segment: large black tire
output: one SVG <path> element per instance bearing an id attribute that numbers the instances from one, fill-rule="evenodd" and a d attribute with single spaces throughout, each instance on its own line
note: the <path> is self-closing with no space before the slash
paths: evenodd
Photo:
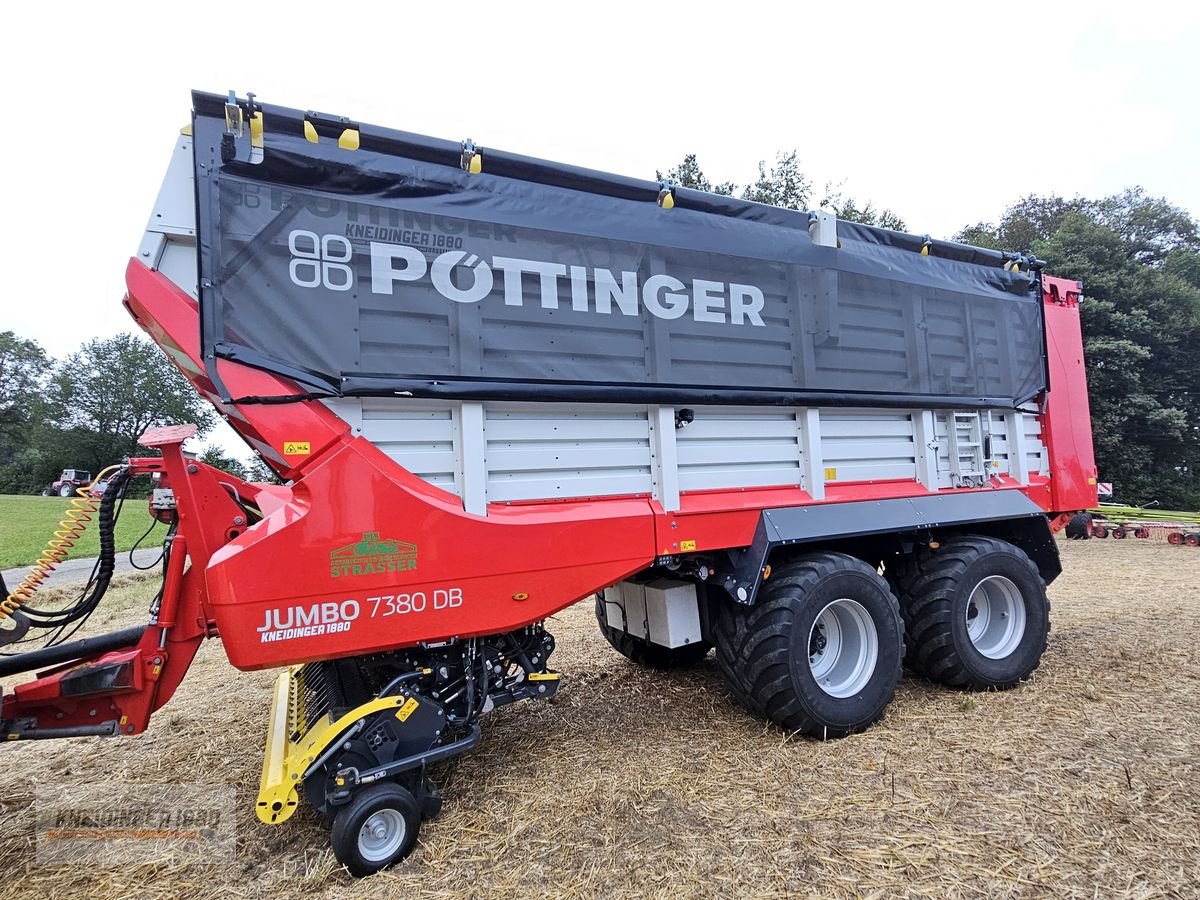
<path id="1" fill-rule="evenodd" d="M 596 594 L 595 613 L 600 632 L 611 646 L 628 659 L 637 664 L 652 669 L 665 670 L 693 665 L 705 659 L 713 645 L 703 640 L 675 648 L 669 648 L 650 643 L 609 625 L 606 618 L 603 591 Z"/>
<path id="2" fill-rule="evenodd" d="M 1091 538 L 1092 534 L 1092 519 L 1090 513 L 1082 512 L 1073 516 L 1068 522 L 1065 529 L 1065 534 L 1068 539 L 1077 540 L 1087 540 Z"/>
<path id="3" fill-rule="evenodd" d="M 935 553 L 926 551 L 897 565 L 894 576 L 904 617 L 908 645 L 906 666 L 933 681 L 957 688 L 980 690 L 1011 688 L 1029 677 L 1039 666 L 1050 628 L 1049 605 L 1045 585 L 1034 563 L 1017 546 L 991 537 L 971 536 L 946 541 Z"/>
<path id="4" fill-rule="evenodd" d="M 904 638 L 897 600 L 879 574 L 863 561 L 840 553 L 825 552 L 806 555 L 776 567 L 774 575 L 761 587 L 754 607 L 747 607 L 725 600 L 713 604 L 713 631 L 719 667 L 733 696 L 746 708 L 789 730 L 824 739 L 841 737 L 862 730 L 878 720 L 893 697 L 900 675 Z M 873 654 L 854 654 L 855 640 L 875 643 Z M 846 648 L 845 661 L 829 635 L 833 632 L 846 635 L 836 646 Z M 832 663 L 834 668 L 822 676 L 824 663 Z M 849 627 L 838 626 L 848 614 Z"/>
<path id="5" fill-rule="evenodd" d="M 421 823 L 421 812 L 418 802 L 408 790 L 396 784 L 385 782 L 370 785 L 359 790 L 345 806 L 340 807 L 334 817 L 331 834 L 331 844 L 336 857 L 355 877 L 364 877 L 396 863 L 408 856 L 415 846 Z M 374 828 L 381 829 L 380 836 L 375 835 Z"/>

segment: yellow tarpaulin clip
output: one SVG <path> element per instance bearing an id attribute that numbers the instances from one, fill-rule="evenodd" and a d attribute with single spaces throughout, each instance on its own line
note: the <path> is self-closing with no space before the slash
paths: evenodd
<path id="1" fill-rule="evenodd" d="M 472 139 L 469 138 L 462 142 L 461 147 L 460 165 L 463 170 L 471 175 L 476 175 L 482 173 L 482 157 L 481 153 L 474 144 Z"/>
<path id="2" fill-rule="evenodd" d="M 264 127 L 263 116 L 261 112 L 256 112 L 250 120 L 250 142 L 252 147 L 261 148 L 263 145 L 263 137 Z"/>
<path id="3" fill-rule="evenodd" d="M 304 124 L 304 135 L 309 142 L 318 143 L 319 137 L 315 127 L 312 123 L 305 119 Z"/>
<path id="4" fill-rule="evenodd" d="M 657 196 L 657 205 L 664 209 L 673 209 L 675 205 L 674 190 L 674 186 L 668 181 L 663 181 Z"/>
<path id="5" fill-rule="evenodd" d="M 932 239 L 928 236 L 926 236 L 920 251 L 920 255 L 926 257 L 928 256 L 932 245 Z"/>
<path id="6" fill-rule="evenodd" d="M 360 143 L 360 134 L 358 130 L 349 128 L 344 130 L 338 140 L 338 144 L 339 148 L 347 150 L 355 150 L 359 149 Z"/>

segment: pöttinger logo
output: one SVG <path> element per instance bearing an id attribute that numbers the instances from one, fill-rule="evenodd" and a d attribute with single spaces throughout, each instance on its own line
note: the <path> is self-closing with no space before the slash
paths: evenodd
<path id="1" fill-rule="evenodd" d="M 294 230 L 289 234 L 288 245 L 292 257 L 289 267 L 290 280 L 299 287 L 314 288 L 320 286 L 337 291 L 347 291 L 353 286 L 353 272 L 348 264 L 352 257 L 351 243 L 344 237 L 334 234 L 319 236 L 313 232 L 305 230 Z"/>

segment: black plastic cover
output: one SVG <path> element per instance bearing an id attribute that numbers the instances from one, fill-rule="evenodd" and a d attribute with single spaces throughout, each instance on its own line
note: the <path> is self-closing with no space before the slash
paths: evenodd
<path id="1" fill-rule="evenodd" d="M 597 401 L 985 407 L 1019 405 L 1046 389 L 1042 308 L 1037 273 L 1004 269 L 1005 257 L 992 251 L 933 241 L 894 232 L 839 222 L 840 248 L 818 246 L 810 236 L 808 214 L 678 188 L 672 210 L 657 205 L 661 185 L 483 149 L 481 175 L 462 170 L 463 145 L 307 114 L 319 142 L 305 139 L 305 113 L 267 105 L 262 160 L 252 161 L 248 127 L 232 143 L 226 135 L 225 97 L 196 93 L 193 98 L 203 346 L 206 354 L 232 359 L 294 378 L 312 393 Z M 358 149 L 341 149 L 336 137 L 345 128 L 357 131 Z"/>

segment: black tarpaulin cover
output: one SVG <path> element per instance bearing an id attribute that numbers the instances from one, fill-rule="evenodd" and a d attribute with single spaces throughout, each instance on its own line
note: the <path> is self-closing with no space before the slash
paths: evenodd
<path id="1" fill-rule="evenodd" d="M 195 93 L 195 142 L 203 345 L 205 351 L 290 376 L 314 393 L 604 401 L 1013 407 L 1034 397 L 1046 387 L 1042 312 L 1036 274 L 1005 271 L 1000 253 L 938 242 L 922 256 L 922 238 L 839 222 L 839 248 L 818 246 L 809 234 L 809 215 L 679 188 L 673 210 L 656 204 L 660 185 L 484 150 L 482 174 L 463 171 L 459 144 L 308 115 L 322 136 L 316 144 L 305 138 L 305 113 L 266 105 L 261 161 L 252 162 L 248 128 L 224 152 L 225 98 Z M 339 148 L 336 135 L 349 126 L 358 130 L 359 149 Z"/>

